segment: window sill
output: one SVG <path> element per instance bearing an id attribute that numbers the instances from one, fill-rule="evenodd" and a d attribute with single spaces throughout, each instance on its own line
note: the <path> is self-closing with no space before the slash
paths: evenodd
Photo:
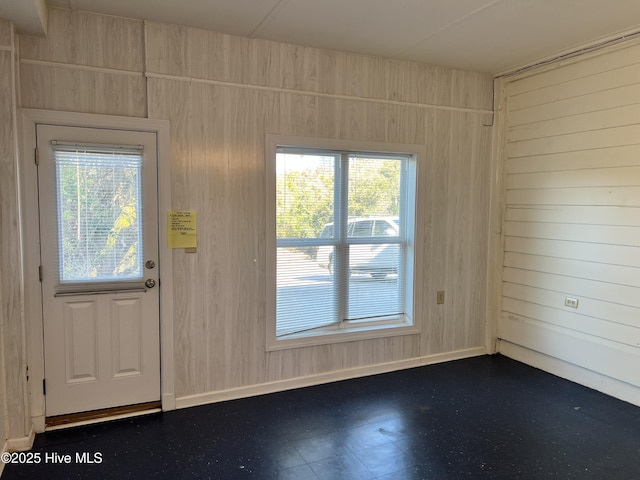
<path id="1" fill-rule="evenodd" d="M 267 351 L 272 351 L 347 342 L 391 337 L 418 334 L 420 333 L 420 327 L 403 322 L 397 322 L 395 323 L 388 323 L 376 326 L 359 326 L 355 325 L 350 327 L 337 329 L 335 328 L 319 329 L 312 332 L 307 331 L 302 333 L 288 335 L 284 338 L 279 339 L 273 338 L 267 341 Z"/>

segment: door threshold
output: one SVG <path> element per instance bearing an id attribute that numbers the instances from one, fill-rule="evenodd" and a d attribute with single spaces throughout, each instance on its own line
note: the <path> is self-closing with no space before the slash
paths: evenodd
<path id="1" fill-rule="evenodd" d="M 123 406 L 77 413 L 61 415 L 46 418 L 45 423 L 45 431 L 49 431 L 76 426 L 86 425 L 120 419 L 161 412 L 161 401 L 155 401 L 131 405 Z"/>

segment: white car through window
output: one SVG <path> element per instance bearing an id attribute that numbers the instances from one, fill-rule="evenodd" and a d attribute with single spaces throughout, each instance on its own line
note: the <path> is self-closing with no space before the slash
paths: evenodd
<path id="1" fill-rule="evenodd" d="M 349 274 L 359 273 L 368 274 L 375 278 L 383 278 L 391 274 L 397 274 L 400 254 L 399 244 L 370 243 L 359 243 L 350 245 L 349 256 Z M 376 237 L 399 237 L 399 217 L 369 217 L 348 219 L 348 226 L 347 237 L 357 239 Z M 334 246 L 326 245 L 318 247 L 317 256 L 317 261 L 320 266 L 328 269 L 330 274 L 333 274 L 333 268 Z M 334 238 L 335 233 L 333 223 L 327 223 L 318 237 L 322 238 Z"/>

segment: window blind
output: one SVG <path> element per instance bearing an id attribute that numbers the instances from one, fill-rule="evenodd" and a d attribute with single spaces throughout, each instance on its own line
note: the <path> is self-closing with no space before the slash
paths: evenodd
<path id="1" fill-rule="evenodd" d="M 328 151 L 281 147 L 276 154 L 276 194 L 277 269 L 276 337 L 323 328 L 396 320 L 404 315 L 405 283 L 404 265 L 406 244 L 403 223 L 406 216 L 404 184 L 408 156 L 398 155 Z"/>
<path id="2" fill-rule="evenodd" d="M 59 281 L 63 283 L 74 282 L 105 282 L 117 280 L 134 280 L 142 278 L 143 239 L 142 220 L 142 170 L 143 154 L 142 147 L 82 145 L 53 141 L 52 145 L 56 174 L 57 207 L 58 219 Z"/>

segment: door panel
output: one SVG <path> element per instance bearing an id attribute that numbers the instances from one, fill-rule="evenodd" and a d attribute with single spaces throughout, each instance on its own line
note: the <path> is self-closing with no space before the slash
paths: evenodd
<path id="1" fill-rule="evenodd" d="M 46 393 L 45 402 L 46 417 L 160 400 L 159 315 L 158 266 L 157 171 L 156 137 L 153 133 L 45 125 L 37 125 L 37 139 L 39 155 L 38 178 L 39 191 Z"/>
<path id="2" fill-rule="evenodd" d="M 113 376 L 119 377 L 142 375 L 142 361 L 141 354 L 143 350 L 142 339 L 142 300 L 134 298 L 113 299 L 111 305 L 112 340 Z"/>
<path id="3" fill-rule="evenodd" d="M 64 345 L 69 346 L 65 351 L 66 363 L 65 361 L 67 383 L 78 383 L 97 380 L 97 367 L 97 310 L 95 301 L 84 301 L 76 302 L 70 301 L 63 304 Z"/>

